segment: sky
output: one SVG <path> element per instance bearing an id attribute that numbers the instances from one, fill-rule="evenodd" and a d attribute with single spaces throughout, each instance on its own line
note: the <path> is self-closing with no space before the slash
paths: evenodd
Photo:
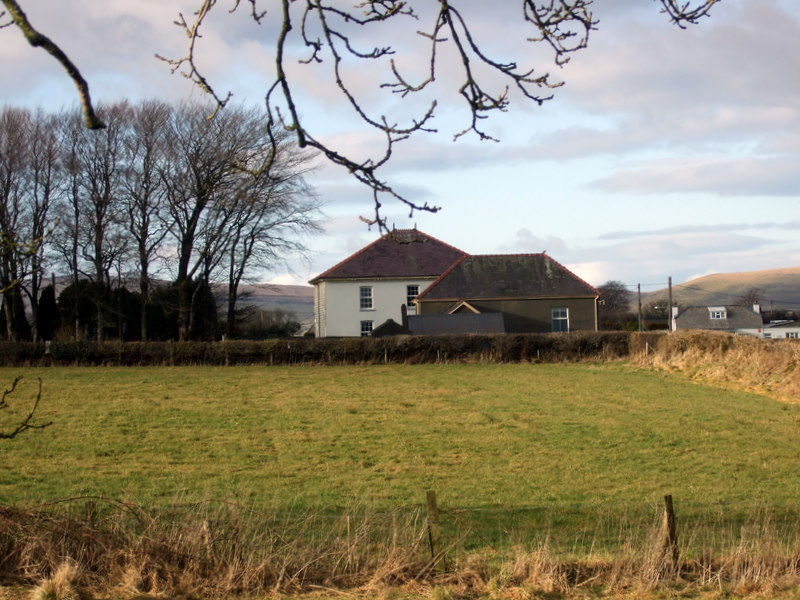
<path id="1" fill-rule="evenodd" d="M 410 212 L 397 202 L 386 202 L 382 211 L 391 227 L 416 228 L 472 254 L 545 252 L 595 286 L 614 279 L 647 290 L 709 274 L 800 266 L 800 4 L 795 0 L 723 0 L 706 20 L 682 30 L 669 23 L 654 0 L 596 0 L 593 6 L 598 23 L 586 49 L 576 53 L 565 67 L 556 67 L 543 44 L 530 44 L 519 24 L 518 3 L 463 2 L 483 48 L 529 65 L 563 83 L 542 106 L 513 95 L 510 109 L 481 124 L 498 142 L 478 140 L 474 136 L 452 137 L 469 123 L 457 95 L 456 65 L 444 54 L 435 89 L 439 102 L 434 123 L 438 133 L 416 136 L 395 148 L 393 159 L 380 175 L 411 200 L 442 207 L 438 213 Z M 181 57 L 185 52 L 186 36 L 173 23 L 181 10 L 189 17 L 200 0 L 22 0 L 30 21 L 62 46 L 82 71 L 97 103 L 150 98 L 203 100 L 205 94 L 153 56 Z M 246 1 L 234 15 L 226 10 L 235 3 L 220 1 L 200 40 L 200 62 L 213 86 L 243 105 L 262 106 L 272 67 L 276 2 L 262 3 L 269 11 L 260 26 L 251 21 Z M 372 193 L 341 169 L 321 162 L 309 179 L 324 204 L 323 233 L 304 239 L 309 251 L 303 259 L 293 257 L 260 278 L 275 283 L 304 283 L 377 238 L 379 232 L 359 219 L 373 215 Z M 76 105 L 74 86 L 51 57 L 27 45 L 17 29 L 0 29 L 0 95 L 4 104 L 55 109 Z M 330 83 L 330 62 L 304 67 L 291 60 L 302 116 L 328 142 L 357 154 L 379 147 L 379 139 L 359 124 Z M 360 67 L 344 71 L 349 85 L 376 116 L 386 114 L 403 121 L 428 104 L 426 98 L 403 100 L 379 87 L 387 74 Z M 397 64 L 412 77 L 422 77 L 419 29 L 426 29 L 422 11 L 420 22 L 398 22 L 380 33 L 380 42 L 397 44 Z M 411 4 L 423 11 L 428 3 L 416 0 Z"/>

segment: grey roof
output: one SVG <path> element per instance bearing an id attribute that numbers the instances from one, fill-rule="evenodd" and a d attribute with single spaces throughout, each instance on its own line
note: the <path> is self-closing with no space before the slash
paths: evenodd
<path id="1" fill-rule="evenodd" d="M 462 299 L 570 297 L 598 297 L 598 291 L 552 258 L 543 253 L 520 255 L 485 255 L 467 256 L 456 263 L 418 297 L 419 300 L 447 299 L 457 300 Z"/>
<path id="2" fill-rule="evenodd" d="M 372 337 L 382 337 L 398 335 L 408 335 L 411 333 L 406 327 L 390 318 L 383 323 L 373 329 L 371 333 Z"/>
<path id="3" fill-rule="evenodd" d="M 480 314 L 468 313 L 451 314 L 417 315 L 408 316 L 408 327 L 413 335 L 464 334 L 482 334 L 501 333 L 505 332 L 504 318 L 502 313 L 484 313 Z"/>
<path id="4" fill-rule="evenodd" d="M 679 313 L 675 319 L 676 328 L 681 330 L 696 329 L 734 332 L 740 329 L 755 329 L 763 327 L 761 315 L 754 312 L 750 306 L 725 306 L 727 318 L 723 319 L 710 319 L 710 306 L 696 306 L 688 307 Z"/>
<path id="5" fill-rule="evenodd" d="M 314 284 L 322 280 L 339 279 L 357 279 L 395 277 L 437 277 L 466 254 L 462 251 L 416 229 L 390 231 L 380 238 L 316 277 L 309 283 Z"/>
<path id="6" fill-rule="evenodd" d="M 773 329 L 780 329 L 785 328 L 792 329 L 800 327 L 800 321 L 789 321 L 772 324 L 771 323 L 764 326 Z"/>

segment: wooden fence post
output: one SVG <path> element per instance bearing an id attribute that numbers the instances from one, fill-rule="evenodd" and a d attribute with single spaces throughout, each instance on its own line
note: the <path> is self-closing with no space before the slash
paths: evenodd
<path id="1" fill-rule="evenodd" d="M 679 553 L 675 514 L 674 512 L 672 495 L 664 495 L 664 502 L 665 507 L 663 520 L 662 533 L 662 554 L 665 558 L 669 557 L 674 568 L 678 565 L 679 557 Z"/>
<path id="2" fill-rule="evenodd" d="M 428 533 L 431 557 L 434 562 L 438 562 L 437 555 L 441 548 L 441 528 L 439 518 L 439 511 L 437 503 L 435 491 L 429 490 L 426 495 L 428 518 Z"/>

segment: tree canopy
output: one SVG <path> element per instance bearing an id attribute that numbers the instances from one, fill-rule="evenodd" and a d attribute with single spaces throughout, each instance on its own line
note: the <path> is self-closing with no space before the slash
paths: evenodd
<path id="1" fill-rule="evenodd" d="M 106 331 L 123 338 L 121 329 L 138 329 L 136 337 L 148 339 L 158 280 L 173 282 L 178 338 L 215 336 L 208 324 L 215 309 L 212 289 L 226 289 L 226 334 L 233 337 L 240 284 L 291 255 L 304 254 L 303 235 L 317 231 L 320 202 L 305 181 L 311 152 L 299 149 L 287 131 L 268 132 L 258 111 L 231 105 L 213 121 L 206 118 L 210 105 L 188 104 L 174 106 L 156 101 L 99 105 L 97 113 L 108 124 L 101 131 L 87 131 L 76 111 L 54 114 L 11 107 L 0 108 L 0 286 L 7 337 L 11 339 L 41 338 L 46 330 L 53 334 L 53 314 L 40 314 L 44 270 L 66 277 L 72 293 L 58 296 L 61 310 L 70 313 L 65 323 L 75 336 L 91 335 L 101 341 Z M 126 292 L 138 286 L 138 309 Z M 32 332 L 26 316 L 26 304 L 32 316 Z M 267 155 L 272 156 L 269 170 L 263 167 Z M 129 320 L 139 311 L 139 322 Z M 87 303 L 94 314 L 87 316 Z"/>

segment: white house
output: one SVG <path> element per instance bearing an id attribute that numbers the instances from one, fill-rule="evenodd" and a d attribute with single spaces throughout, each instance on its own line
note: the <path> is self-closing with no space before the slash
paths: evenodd
<path id="1" fill-rule="evenodd" d="M 315 328 L 317 337 L 369 336 L 374 328 L 390 319 L 402 323 L 402 307 L 407 305 L 409 314 L 414 314 L 414 299 L 451 266 L 467 254 L 416 229 L 392 231 L 308 282 L 314 286 Z"/>
<path id="2" fill-rule="evenodd" d="M 794 321 L 780 321 L 778 322 L 771 322 L 766 324 L 761 328 L 744 330 L 737 332 L 742 334 L 769 339 L 800 339 L 800 322 Z"/>

